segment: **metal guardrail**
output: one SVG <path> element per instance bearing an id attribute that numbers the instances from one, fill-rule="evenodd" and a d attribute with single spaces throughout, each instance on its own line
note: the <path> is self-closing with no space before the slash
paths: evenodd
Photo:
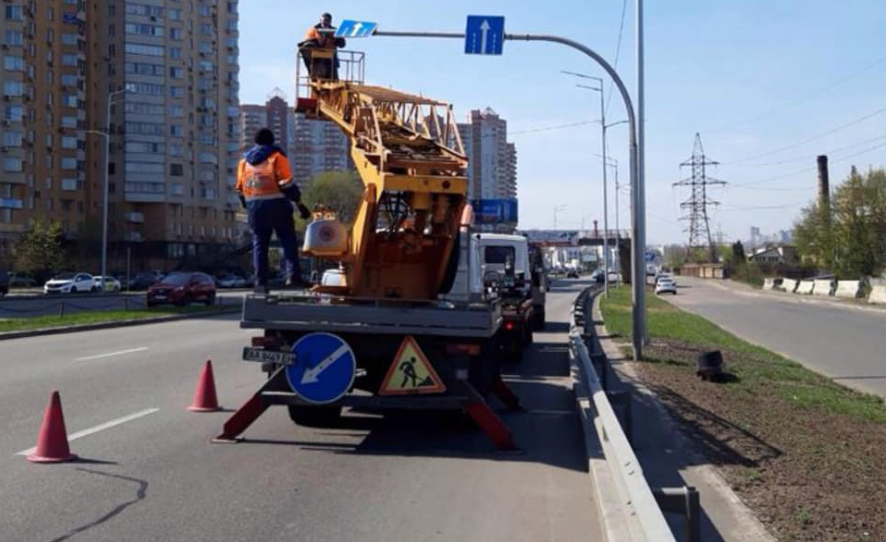
<path id="1" fill-rule="evenodd" d="M 573 306 L 570 330 L 570 347 L 580 369 L 581 381 L 593 405 L 596 417 L 593 421 L 607 463 L 618 491 L 624 518 L 637 525 L 628 525 L 629 530 L 637 535 L 630 540 L 649 542 L 677 542 L 665 518 L 655 494 L 645 478 L 643 471 L 611 403 L 610 398 L 601 382 L 593 365 L 591 355 L 585 342 L 584 330 L 585 306 L 591 291 L 586 289 Z"/>

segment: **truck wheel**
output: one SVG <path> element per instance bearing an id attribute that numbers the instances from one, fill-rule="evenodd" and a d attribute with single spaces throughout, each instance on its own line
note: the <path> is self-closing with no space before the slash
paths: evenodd
<path id="1" fill-rule="evenodd" d="M 335 405 L 315 406 L 293 405 L 289 405 L 288 408 L 290 418 L 295 424 L 308 427 L 335 427 L 339 423 L 341 415 L 341 405 Z"/>

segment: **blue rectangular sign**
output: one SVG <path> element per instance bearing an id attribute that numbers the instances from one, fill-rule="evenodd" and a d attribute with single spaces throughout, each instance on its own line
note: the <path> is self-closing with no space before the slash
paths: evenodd
<path id="1" fill-rule="evenodd" d="M 336 29 L 335 37 L 340 38 L 358 38 L 369 37 L 374 33 L 378 25 L 374 22 L 349 20 L 343 20 L 339 27 Z"/>
<path id="2" fill-rule="evenodd" d="M 491 55 L 501 55 L 503 50 L 505 17 L 501 16 L 468 16 L 466 32 L 465 50 L 465 54 Z"/>
<path id="3" fill-rule="evenodd" d="M 517 200 L 509 199 L 494 199 L 482 200 L 473 200 L 474 213 L 478 223 L 514 223 L 518 222 L 518 204 Z"/>

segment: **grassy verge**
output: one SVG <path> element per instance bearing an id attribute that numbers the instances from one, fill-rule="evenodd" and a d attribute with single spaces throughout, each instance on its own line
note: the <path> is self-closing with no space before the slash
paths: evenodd
<path id="1" fill-rule="evenodd" d="M 636 365 L 638 375 L 680 423 L 690 441 L 709 462 L 718 466 L 728 481 L 780 540 L 822 540 L 835 541 L 886 540 L 886 505 L 881 495 L 886 494 L 886 409 L 881 398 L 848 389 L 773 352 L 748 343 L 700 317 L 681 310 L 654 295 L 648 295 L 648 328 L 651 340 L 643 362 Z M 600 303 L 609 333 L 628 339 L 630 334 L 630 289 L 613 289 L 609 297 Z M 719 349 L 723 354 L 727 378 L 718 384 L 699 381 L 695 374 L 695 360 L 700 352 Z"/>
<path id="2" fill-rule="evenodd" d="M 39 329 L 111 322 L 123 320 L 137 320 L 164 316 L 197 313 L 211 313 L 220 311 L 218 307 L 170 307 L 168 308 L 145 309 L 122 311 L 84 311 L 60 317 L 55 315 L 0 320 L 0 333 L 5 332 L 23 331 Z"/>

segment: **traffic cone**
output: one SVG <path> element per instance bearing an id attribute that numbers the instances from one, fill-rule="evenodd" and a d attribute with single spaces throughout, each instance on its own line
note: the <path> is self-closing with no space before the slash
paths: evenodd
<path id="1" fill-rule="evenodd" d="M 209 412 L 221 410 L 217 398 L 211 360 L 207 360 L 199 379 L 192 405 L 188 407 L 188 410 L 196 412 Z"/>
<path id="2" fill-rule="evenodd" d="M 27 456 L 28 461 L 39 463 L 51 463 L 71 461 L 77 459 L 76 455 L 70 452 L 59 394 L 59 391 L 53 391 L 47 407 L 38 437 L 36 451 Z"/>

